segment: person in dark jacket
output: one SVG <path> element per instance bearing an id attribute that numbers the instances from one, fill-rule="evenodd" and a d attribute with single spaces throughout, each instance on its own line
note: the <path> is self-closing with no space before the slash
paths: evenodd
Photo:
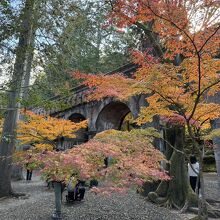
<path id="1" fill-rule="evenodd" d="M 68 195 L 67 196 L 67 201 L 80 201 L 84 199 L 85 191 L 85 181 L 80 181 L 82 180 L 77 179 L 77 182 L 75 186 L 73 187 L 72 183 L 75 177 L 73 176 L 72 176 L 67 186 Z"/>
<path id="2" fill-rule="evenodd" d="M 31 181 L 32 176 L 32 172 L 33 172 L 31 168 L 30 167 L 30 162 L 28 162 L 26 164 L 27 173 L 26 174 L 26 181 Z M 28 161 L 31 159 L 31 155 L 28 156 Z"/>

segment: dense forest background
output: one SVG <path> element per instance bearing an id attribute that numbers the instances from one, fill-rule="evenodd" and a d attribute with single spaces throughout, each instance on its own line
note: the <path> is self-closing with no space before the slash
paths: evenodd
<path id="1" fill-rule="evenodd" d="M 0 97 L 1 115 L 4 113 L 7 103 L 6 91 L 13 85 L 12 75 L 15 70 L 16 54 L 18 51 L 19 38 L 21 35 L 23 19 L 27 10 L 31 11 L 27 18 L 32 24 L 30 24 L 30 41 L 25 54 L 25 72 L 22 81 L 22 106 L 25 107 L 31 106 L 35 107 L 44 105 L 49 108 L 52 103 L 47 100 L 56 95 L 67 95 L 70 88 L 76 86 L 77 82 L 71 75 L 72 71 L 79 70 L 86 73 L 92 73 L 109 72 L 129 62 L 129 48 L 140 47 L 139 39 L 141 38 L 141 33 L 133 28 L 129 29 L 121 29 L 110 26 L 106 23 L 106 17 L 111 8 L 110 4 L 100 1 L 87 0 L 83 1 L 67 0 L 63 1 L 55 0 L 25 1 L 17 0 L 3 0 L 0 4 L 0 22 L 1 26 L 0 35 L 0 49 L 1 53 L 0 58 Z M 24 7 L 28 3 L 35 3 L 32 9 Z M 24 49 L 24 44 L 20 46 Z"/>

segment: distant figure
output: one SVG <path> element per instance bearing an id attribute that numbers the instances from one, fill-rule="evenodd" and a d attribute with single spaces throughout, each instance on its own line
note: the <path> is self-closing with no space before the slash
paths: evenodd
<path id="1" fill-rule="evenodd" d="M 84 184 L 85 186 L 85 181 L 78 180 L 78 181 L 75 187 L 74 192 L 75 196 L 75 200 L 80 200 L 80 202 L 83 198 L 84 200 L 85 189 Z"/>
<path id="2" fill-rule="evenodd" d="M 105 168 L 107 168 L 109 164 L 109 159 L 110 158 L 106 157 L 104 159 L 104 164 Z"/>
<path id="3" fill-rule="evenodd" d="M 31 181 L 32 175 L 32 170 L 31 169 L 27 169 L 27 173 L 26 178 L 27 181 Z"/>
<path id="4" fill-rule="evenodd" d="M 199 163 L 197 161 L 196 157 L 193 155 L 191 155 L 190 158 L 190 163 L 188 163 L 188 173 L 190 181 L 191 188 L 192 188 L 195 193 L 196 188 L 197 180 L 198 182 L 198 192 L 199 194 L 200 182 L 198 176 L 199 178 Z"/>
<path id="5" fill-rule="evenodd" d="M 29 164 L 31 163 L 27 162 L 26 165 L 27 172 L 26 177 L 26 181 L 30 181 L 32 177 L 32 169 L 30 169 Z M 31 155 L 29 155 L 28 158 L 28 160 L 31 159 Z"/>
<path id="6" fill-rule="evenodd" d="M 112 162 L 112 157 L 110 156 L 108 156 L 104 158 L 104 167 L 106 168 L 110 166 Z"/>
<path id="7" fill-rule="evenodd" d="M 98 180 L 94 179 L 93 179 L 91 180 L 90 181 L 89 188 L 96 187 L 97 187 L 99 183 L 98 184 Z"/>

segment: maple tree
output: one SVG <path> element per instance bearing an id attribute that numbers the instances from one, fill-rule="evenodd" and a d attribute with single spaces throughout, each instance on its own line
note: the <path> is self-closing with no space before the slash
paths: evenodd
<path id="1" fill-rule="evenodd" d="M 53 140 L 64 136 L 74 138 L 75 136 L 74 132 L 81 128 L 87 127 L 87 121 L 83 121 L 79 123 L 75 123 L 68 120 L 60 119 L 42 115 L 38 115 L 29 111 L 25 111 L 25 120 L 19 121 L 17 130 L 18 134 L 17 136 L 22 144 L 34 144 L 33 148 L 25 152 L 16 152 L 15 161 L 25 166 L 28 162 L 34 166 L 40 168 L 42 174 L 45 179 L 53 181 L 68 181 L 73 172 L 79 179 L 99 178 L 105 179 L 108 175 L 109 180 L 114 179 L 114 182 L 120 184 L 121 188 L 126 187 L 120 182 L 134 179 L 133 183 L 150 178 L 167 180 L 169 178 L 165 171 L 161 169 L 159 162 L 165 159 L 163 155 L 156 149 L 152 146 L 153 138 L 159 136 L 158 132 L 154 129 L 142 129 L 123 132 L 114 130 L 107 130 L 96 135 L 95 138 L 86 143 L 80 145 L 69 150 L 57 152 L 50 148 L 54 146 Z M 104 169 L 103 163 L 105 157 L 114 157 L 114 163 L 108 168 Z M 130 175 L 130 179 L 126 177 Z M 136 176 L 133 179 L 132 175 Z M 105 174 L 103 174 L 103 169 Z"/>
<path id="2" fill-rule="evenodd" d="M 162 153 L 153 147 L 152 143 L 154 138 L 159 136 L 158 132 L 154 129 L 144 129 L 121 132 L 123 131 L 110 130 L 104 131 L 98 134 L 91 140 L 86 143 L 79 145 L 65 151 L 47 151 L 41 152 L 32 150 L 28 151 L 26 155 L 23 154 L 17 155 L 17 163 L 24 165 L 28 163 L 33 167 L 40 169 L 41 176 L 47 181 L 53 181 L 57 183 L 62 183 L 67 184 L 71 177 L 74 176 L 72 184 L 76 183 L 77 179 L 83 180 L 96 179 L 100 180 L 104 183 L 102 187 L 97 188 L 93 187 L 92 191 L 96 193 L 108 194 L 114 192 L 123 192 L 132 186 L 142 185 L 145 182 L 153 179 L 166 181 L 170 179 L 165 170 L 162 169 L 160 165 L 160 161 L 165 159 Z M 108 167 L 104 167 L 104 159 L 107 157 L 112 157 L 111 162 Z M 54 196 L 59 200 L 62 198 Z M 28 156 L 30 153 L 31 157 Z"/>
<path id="3" fill-rule="evenodd" d="M 77 123 L 72 122 L 69 120 L 61 119 L 43 115 L 39 115 L 34 113 L 30 111 L 26 111 L 24 115 L 26 119 L 18 122 L 17 137 L 21 144 L 33 144 L 35 147 L 35 149 L 43 150 L 48 149 L 52 150 L 53 149 L 57 149 L 59 144 L 59 140 L 63 137 L 74 138 L 76 137 L 75 132 L 82 128 L 87 128 L 87 121 L 85 120 L 81 122 Z"/>
<path id="4" fill-rule="evenodd" d="M 125 100 L 134 95 L 141 94 L 148 94 L 147 101 L 149 105 L 142 108 L 139 116 L 136 121 L 139 125 L 153 120 L 153 116 L 161 116 L 175 122 L 175 127 L 170 129 L 176 136 L 175 141 L 170 137 L 166 138 L 172 143 L 175 150 L 171 153 L 169 157 L 171 165 L 170 172 L 174 177 L 166 187 L 162 184 L 155 193 L 148 195 L 155 202 L 163 201 L 168 205 L 179 207 L 184 207 L 183 210 L 199 200 L 199 216 L 207 219 L 207 213 L 206 202 L 204 196 L 204 183 L 202 170 L 203 152 L 203 147 L 200 143 L 204 131 L 210 128 L 210 121 L 220 117 L 220 104 L 209 102 L 209 97 L 214 95 L 219 92 L 220 84 L 219 72 L 220 66 L 220 61 L 214 57 L 219 53 L 220 43 L 220 13 L 219 9 L 220 5 L 220 1 L 210 0 L 199 1 L 191 0 L 172 1 L 132 0 L 128 1 L 119 0 L 115 1 L 110 1 L 112 6 L 112 11 L 109 18 L 108 23 L 122 29 L 129 26 L 135 25 L 143 30 L 151 41 L 153 48 L 149 48 L 144 51 L 133 51 L 133 62 L 140 66 L 132 78 L 128 78 L 119 73 L 114 75 L 95 75 L 91 74 L 87 75 L 79 72 L 75 73 L 73 77 L 85 79 L 84 84 L 90 88 L 88 99 L 92 100 L 96 99 L 100 100 L 105 97 L 112 96 L 116 97 L 121 100 Z M 184 169 L 184 130 L 185 126 L 191 140 L 194 148 L 200 151 L 199 159 L 200 167 L 201 192 L 202 198 L 200 199 L 195 197 L 188 186 Z M 162 200 L 160 199 L 161 195 L 166 197 Z M 178 140 L 182 137 L 182 141 Z"/>
<path id="5" fill-rule="evenodd" d="M 164 156 L 159 150 L 155 149 L 152 143 L 155 137 L 159 137 L 159 133 L 153 128 L 146 129 L 135 129 L 130 131 L 126 131 L 108 130 L 97 134 L 94 139 L 88 143 L 92 148 L 97 145 L 100 147 L 105 146 L 110 144 L 111 148 L 105 147 L 104 151 L 99 148 L 98 152 L 103 152 L 101 159 L 101 164 L 98 166 L 103 166 L 102 163 L 104 157 L 109 156 L 114 159 L 110 164 L 109 168 L 106 168 L 104 178 L 108 180 L 108 184 L 112 182 L 112 176 L 113 178 L 113 183 L 119 184 L 123 188 L 129 187 L 130 185 L 135 184 L 142 185 L 146 181 L 154 179 L 155 180 L 161 179 L 168 180 L 170 179 L 166 172 L 162 169 L 160 165 L 160 161 L 165 160 Z M 95 154 L 94 156 L 99 156 Z M 113 147 L 112 149 L 111 144 Z"/>
<path id="6" fill-rule="evenodd" d="M 144 129 L 128 131 L 107 130 L 96 135 L 92 140 L 68 150 L 58 152 L 54 151 L 40 152 L 33 152 L 29 151 L 32 155 L 31 161 L 34 163 L 38 163 L 38 166 L 43 177 L 48 181 L 66 182 L 67 183 L 72 175 L 80 179 L 86 180 L 94 178 L 107 181 L 107 185 L 98 189 L 93 189 L 97 192 L 101 192 L 105 193 L 109 191 L 125 190 L 127 188 L 131 185 L 140 185 L 145 181 L 152 179 L 159 180 L 157 179 L 169 180 L 170 177 L 167 174 L 160 166 L 160 161 L 165 159 L 162 153 L 152 146 L 153 138 L 159 136 L 158 132 L 154 129 Z M 112 157 L 111 165 L 106 168 L 103 161 L 107 157 Z M 29 163 L 29 158 L 25 156 L 25 160 L 17 161 L 23 164 Z"/>
<path id="7" fill-rule="evenodd" d="M 34 113 L 30 111 L 24 111 L 23 114 L 24 120 L 20 120 L 18 123 L 17 134 L 17 139 L 20 145 L 30 145 L 32 146 L 29 150 L 25 151 L 15 151 L 13 155 L 13 159 L 14 163 L 16 163 L 26 167 L 27 163 L 33 169 L 42 168 L 43 164 L 39 159 L 37 155 L 40 154 L 40 155 L 44 152 L 50 152 L 50 159 L 56 161 L 56 156 L 54 157 L 51 155 L 57 155 L 51 152 L 54 150 L 59 150 L 61 138 L 65 137 L 74 138 L 76 137 L 75 132 L 82 128 L 87 128 L 87 121 L 85 120 L 81 122 L 77 123 L 72 122 L 72 121 L 43 115 L 39 115 Z M 64 166 L 62 170 L 65 170 Z"/>

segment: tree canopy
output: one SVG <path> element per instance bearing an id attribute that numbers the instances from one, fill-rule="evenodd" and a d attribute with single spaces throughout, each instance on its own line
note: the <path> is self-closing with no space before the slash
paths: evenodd
<path id="1" fill-rule="evenodd" d="M 210 101 L 209 97 L 213 96 L 219 92 L 220 81 L 219 76 L 220 62 L 216 57 L 219 52 L 220 40 L 220 21 L 219 1 L 195 1 L 191 0 L 181 1 L 162 1 L 140 0 L 124 1 L 121 0 L 117 1 L 110 1 L 112 7 L 112 11 L 109 16 L 108 24 L 115 25 L 119 28 L 124 28 L 132 26 L 136 26 L 142 29 L 152 44 L 149 44 L 144 51 L 133 50 L 133 62 L 139 66 L 138 70 L 133 74 L 132 78 L 128 78 L 122 74 L 108 75 L 88 75 L 77 72 L 72 76 L 85 79 L 84 84 L 91 89 L 87 99 L 94 100 L 100 100 L 106 97 L 112 96 L 122 100 L 128 99 L 132 96 L 139 94 L 148 94 L 146 100 L 148 105 L 142 108 L 138 118 L 135 120 L 139 125 L 153 120 L 154 116 L 158 116 L 181 127 L 186 127 L 194 148 L 200 152 L 199 158 L 200 166 L 200 177 L 202 190 L 202 201 L 200 204 L 199 214 L 207 220 L 206 205 L 204 198 L 204 185 L 202 172 L 203 150 L 201 146 L 201 142 L 203 131 L 210 127 L 210 121 L 219 118 L 220 114 L 219 108 L 219 104 Z M 175 188 L 173 184 L 179 181 L 174 178 L 169 185 L 167 193 L 164 199 L 164 203 L 173 206 L 183 206 L 183 204 L 170 190 L 178 189 L 175 193 L 177 195 L 181 189 L 183 193 L 178 197 L 185 198 L 186 205 L 192 198 L 188 189 L 184 188 L 183 184 Z M 176 142 L 174 147 L 181 149 L 170 156 L 171 163 L 170 172 L 177 176 L 177 171 L 174 166 L 181 168 L 182 164 L 177 166 L 178 161 L 183 164 L 184 160 L 179 152 L 183 150 L 185 144 L 177 138 L 183 138 L 183 134 L 179 131 L 174 132 L 180 136 L 175 138 Z M 154 202 L 162 200 L 156 198 L 162 194 L 162 188 L 158 189 L 155 194 L 149 194 Z M 185 177 L 182 177 L 184 182 Z"/>

